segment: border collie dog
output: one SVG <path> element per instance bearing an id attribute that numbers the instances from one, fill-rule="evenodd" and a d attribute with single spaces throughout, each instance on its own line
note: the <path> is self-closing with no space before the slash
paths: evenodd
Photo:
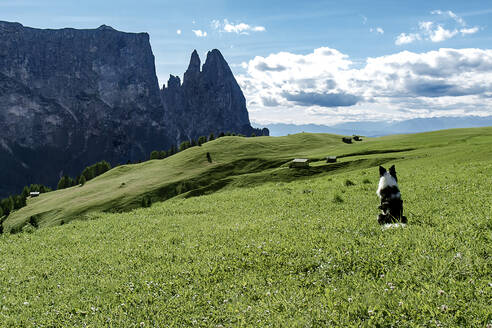
<path id="1" fill-rule="evenodd" d="M 407 218 L 403 214 L 403 200 L 402 202 L 400 191 L 398 187 L 395 167 L 393 164 L 388 171 L 383 167 L 379 165 L 380 180 L 376 194 L 380 197 L 381 204 L 379 207 L 382 213 L 378 215 L 378 224 L 404 223 L 407 224 Z"/>

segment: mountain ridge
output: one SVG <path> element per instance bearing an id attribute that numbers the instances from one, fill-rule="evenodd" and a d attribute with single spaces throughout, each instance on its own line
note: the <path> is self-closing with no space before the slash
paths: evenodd
<path id="1" fill-rule="evenodd" d="M 171 148 L 183 141 L 213 132 L 230 132 L 241 133 L 255 131 L 249 124 L 246 106 L 240 103 L 220 107 L 216 110 L 200 111 L 202 102 L 201 98 L 208 99 L 211 106 L 231 97 L 228 93 L 232 88 L 214 88 L 215 96 L 207 95 L 196 50 L 191 58 L 198 59 L 197 83 L 200 94 L 195 93 L 193 88 L 186 94 L 176 96 L 177 102 L 164 102 L 156 74 L 155 61 L 150 42 L 149 34 L 120 32 L 105 24 L 95 29 L 40 29 L 24 27 L 21 23 L 0 22 L 0 150 L 0 161 L 5 165 L 0 175 L 0 197 L 19 192 L 24 185 L 38 183 L 54 187 L 62 175 L 76 176 L 87 166 L 103 160 L 110 162 L 113 166 L 123 163 L 147 160 L 151 151 Z M 235 123 L 235 112 L 246 112 L 239 125 Z M 226 76 L 225 86 L 236 83 L 231 71 L 231 76 Z M 191 110 L 184 112 L 182 106 L 185 102 Z M 231 121 L 223 120 L 220 114 L 231 117 Z M 178 79 L 174 81 L 175 88 L 181 84 Z M 228 66 L 218 50 L 223 62 L 222 66 Z M 243 96 L 239 89 L 233 91 Z"/>

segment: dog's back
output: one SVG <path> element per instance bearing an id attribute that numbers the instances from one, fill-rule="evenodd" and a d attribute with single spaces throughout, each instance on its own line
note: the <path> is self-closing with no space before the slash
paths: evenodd
<path id="1" fill-rule="evenodd" d="M 403 202 L 401 199 L 401 194 L 398 186 L 395 166 L 393 165 L 388 171 L 382 166 L 379 167 L 380 179 L 376 194 L 380 197 L 381 203 L 379 209 L 383 212 L 378 217 L 378 222 L 381 224 L 391 223 L 400 221 L 406 224 L 406 217 L 403 216 Z"/>

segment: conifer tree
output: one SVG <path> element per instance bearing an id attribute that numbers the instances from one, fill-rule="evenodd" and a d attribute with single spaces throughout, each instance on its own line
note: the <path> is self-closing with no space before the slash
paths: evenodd
<path id="1" fill-rule="evenodd" d="M 167 152 L 163 150 L 159 152 L 159 158 L 162 159 L 166 158 L 167 156 Z"/>
<path id="2" fill-rule="evenodd" d="M 84 175 L 82 175 L 79 180 L 79 184 L 82 186 L 85 185 L 86 181 L 86 179 Z"/>
<path id="3" fill-rule="evenodd" d="M 205 143 L 207 142 L 207 137 L 205 136 L 201 136 L 200 138 L 199 136 L 197 143 L 198 141 L 198 146 L 200 146 Z"/>
<path id="4" fill-rule="evenodd" d="M 25 186 L 23 189 L 22 194 L 21 194 L 23 198 L 27 198 L 30 194 L 30 190 L 28 186 Z"/>
<path id="5" fill-rule="evenodd" d="M 214 132 L 210 133 L 208 140 L 209 141 L 211 141 L 215 139 L 214 133 L 212 133 Z"/>
<path id="6" fill-rule="evenodd" d="M 160 154 L 159 151 L 154 150 L 154 151 L 151 152 L 150 156 L 150 160 L 158 159 L 160 158 Z"/>
<path id="7" fill-rule="evenodd" d="M 67 181 L 66 176 L 62 176 L 59 181 L 57 187 L 58 190 L 65 189 L 67 186 Z"/>

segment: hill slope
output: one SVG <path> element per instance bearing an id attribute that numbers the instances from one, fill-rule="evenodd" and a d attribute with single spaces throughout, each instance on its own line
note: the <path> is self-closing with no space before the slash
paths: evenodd
<path id="1" fill-rule="evenodd" d="M 140 207 L 143 196 L 151 198 L 153 202 L 165 200 L 181 194 L 185 196 L 193 196 L 210 193 L 229 185 L 238 186 L 250 186 L 270 181 L 291 181 L 302 176 L 338 173 L 342 171 L 359 169 L 378 165 L 394 159 L 413 158 L 429 153 L 429 148 L 437 150 L 449 145 L 466 147 L 477 140 L 488 141 L 492 131 L 491 127 L 480 129 L 461 129 L 410 135 L 401 135 L 378 138 L 367 138 L 361 142 L 350 144 L 342 144 L 340 136 L 325 134 L 301 134 L 278 138 L 262 137 L 255 138 L 225 137 L 205 144 L 201 147 L 194 147 L 163 160 L 153 160 L 139 164 L 119 166 L 80 187 L 79 186 L 44 194 L 37 198 L 29 200 L 28 206 L 12 213 L 4 223 L 4 231 L 18 232 L 33 216 L 40 227 L 59 225 L 77 218 L 84 218 L 84 214 L 94 211 L 122 211 Z M 306 157 L 315 162 L 309 170 L 293 170 L 288 168 L 286 163 L 296 157 Z M 321 161 L 328 155 L 336 155 L 341 158 L 336 164 L 326 164 Z M 212 163 L 207 162 L 206 152 L 211 153 Z"/>
<path id="2" fill-rule="evenodd" d="M 160 183 L 158 178 L 169 179 L 170 170 L 190 179 L 199 173 L 229 165 L 240 158 L 260 158 L 269 163 L 298 155 L 319 158 L 327 153 L 347 156 L 330 171 L 320 162 L 312 164 L 327 169 L 311 177 L 292 177 L 284 167 L 259 169 L 254 173 L 235 175 L 222 191 L 194 198 L 177 197 L 145 208 L 122 213 L 93 212 L 70 224 L 12 235 L 3 234 L 0 240 L 0 327 L 53 326 L 181 327 L 185 326 L 360 327 L 484 327 L 492 323 L 491 247 L 492 243 L 491 201 L 492 197 L 492 128 L 460 130 L 372 139 L 353 145 L 339 144 L 337 137 L 328 135 L 298 135 L 285 138 L 223 139 L 184 152 L 173 158 L 113 170 L 82 188 L 56 192 L 31 203 L 25 211 L 47 210 L 50 202 L 63 211 L 62 204 L 78 198 L 85 187 L 94 189 L 94 199 L 87 198 L 87 205 L 98 200 L 103 208 L 122 180 L 137 194 L 141 178 L 156 186 Z M 384 230 L 376 223 L 378 170 L 370 165 L 389 160 L 396 166 L 409 224 L 406 228 Z M 209 166 L 203 159 L 207 148 L 216 162 Z M 46 225 L 57 223 L 46 217 Z M 124 197 L 131 203 L 129 191 Z M 102 192 L 105 183 L 109 192 Z"/>

